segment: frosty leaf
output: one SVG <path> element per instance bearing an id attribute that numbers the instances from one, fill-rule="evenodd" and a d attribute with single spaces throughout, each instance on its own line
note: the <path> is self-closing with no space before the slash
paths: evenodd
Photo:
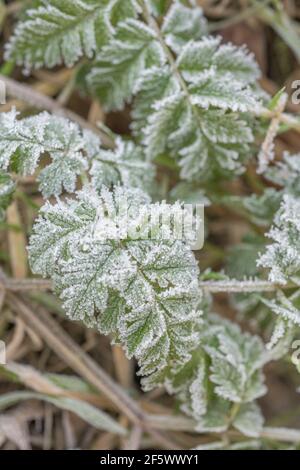
<path id="1" fill-rule="evenodd" d="M 89 170 L 94 184 L 97 189 L 101 189 L 102 185 L 112 186 L 118 184 L 123 184 L 127 186 L 150 188 L 154 178 L 154 170 L 151 164 L 146 162 L 144 156 L 142 148 L 136 146 L 131 142 L 117 139 L 115 151 L 102 150 L 99 138 L 90 131 L 82 130 L 75 124 L 65 119 L 43 113 L 37 116 L 17 120 L 17 114 L 13 111 L 9 113 L 2 113 L 0 117 L 0 134 L 1 138 L 0 147 L 1 152 L 0 167 L 5 170 L 9 167 L 15 171 L 24 174 L 32 174 L 36 169 L 42 155 L 50 156 L 51 162 L 40 171 L 38 177 L 40 188 L 44 196 L 59 195 L 65 190 L 70 193 L 75 192 L 78 176 Z"/>
<path id="2" fill-rule="evenodd" d="M 258 265 L 270 269 L 269 277 L 270 281 L 280 283 L 285 283 L 294 276 L 300 275 L 300 224 L 299 220 L 300 206 L 300 200 L 290 195 L 285 195 L 280 209 L 277 213 L 274 220 L 274 225 L 268 235 L 273 241 L 272 245 L 267 246 L 266 252 L 258 259 Z"/>
<path id="3" fill-rule="evenodd" d="M 88 168 L 87 156 L 88 154 L 85 147 L 87 146 L 85 139 L 78 126 L 64 119 L 60 119 L 52 117 L 46 129 L 44 139 L 45 150 L 51 155 L 52 163 L 50 164 L 40 172 L 39 178 L 41 190 L 45 197 L 53 195 L 60 195 L 64 188 L 68 193 L 75 192 L 77 177 L 81 174 Z"/>
<path id="4" fill-rule="evenodd" d="M 197 339 L 194 330 L 199 320 L 200 313 L 197 309 L 199 294 L 197 278 L 198 271 L 196 262 L 192 253 L 183 242 L 168 237 L 157 239 L 144 239 L 145 228 L 143 225 L 144 213 L 150 203 L 149 198 L 141 191 L 117 187 L 112 193 L 103 187 L 99 195 L 90 188 L 86 188 L 77 195 L 77 199 L 44 206 L 34 228 L 29 247 L 30 261 L 33 273 L 52 276 L 67 313 L 72 319 L 84 321 L 88 326 L 94 326 L 106 334 L 113 333 L 122 342 L 129 357 L 135 355 L 141 365 L 143 374 L 161 374 L 171 360 L 183 360 L 188 357 Z M 120 237 L 128 215 L 122 209 L 123 198 L 127 199 L 130 209 L 129 227 L 125 237 Z M 164 209 L 157 206 L 157 215 L 161 214 Z M 137 236 L 130 238 L 134 228 Z M 145 387 L 150 387 L 150 382 L 145 382 Z"/>
<path id="5" fill-rule="evenodd" d="M 25 69 L 40 68 L 44 66 L 53 67 L 63 62 L 68 66 L 72 66 L 78 59 L 84 55 L 91 58 L 97 50 L 105 44 L 111 35 L 111 24 L 126 18 L 135 16 L 137 6 L 135 0 L 129 0 L 125 2 L 118 0 L 52 0 L 48 1 L 42 0 L 40 6 L 27 10 L 24 20 L 18 24 L 15 33 L 7 47 L 6 52 L 7 59 L 14 59 L 18 65 L 24 65 Z"/>
<path id="6" fill-rule="evenodd" d="M 200 39 L 202 35 L 206 33 L 206 21 L 203 16 L 202 9 L 198 7 L 190 8 L 175 0 L 171 6 L 167 14 L 164 19 L 164 22 L 162 26 L 162 31 L 165 36 L 165 40 L 168 45 L 174 52 L 179 53 L 184 45 L 188 42 L 194 39 L 195 40 Z"/>
<path id="7" fill-rule="evenodd" d="M 195 429 L 199 432 L 202 433 L 210 432 L 215 433 L 220 433 L 225 432 L 228 428 L 228 417 L 230 413 L 230 403 L 223 400 L 219 398 L 215 398 L 211 403 L 207 413 L 200 418 Z"/>
<path id="8" fill-rule="evenodd" d="M 206 179 L 218 175 L 240 174 L 243 170 L 243 164 L 249 154 L 249 146 L 254 140 L 252 129 L 253 119 L 245 113 L 253 113 L 260 104 L 260 97 L 254 87 L 259 71 L 255 61 L 245 48 L 238 48 L 232 45 L 221 45 L 219 38 L 208 38 L 186 42 L 185 38 L 191 39 L 194 33 L 201 35 L 201 28 L 195 26 L 201 21 L 201 9 L 194 7 L 190 8 L 183 2 L 173 2 L 162 27 L 161 36 L 151 20 L 146 24 L 139 21 L 130 19 L 119 24 L 113 37 L 98 55 L 98 62 L 93 66 L 88 79 L 90 86 L 98 95 L 102 104 L 108 109 L 121 109 L 135 94 L 132 128 L 135 134 L 146 148 L 150 158 L 155 158 L 166 153 L 179 160 L 182 178 L 190 180 Z M 162 45 L 163 35 L 181 55 L 173 60 L 167 44 Z"/>
<path id="9" fill-rule="evenodd" d="M 90 173 L 92 177 L 92 183 L 96 189 L 100 189 L 103 185 L 108 187 L 120 183 L 129 187 L 140 187 L 145 189 L 149 189 L 153 183 L 154 177 L 154 170 L 151 164 L 145 161 L 143 149 L 136 146 L 130 141 L 127 142 L 121 139 L 117 139 L 116 144 L 116 148 L 114 151 L 101 149 L 93 158 Z"/>
<path id="10" fill-rule="evenodd" d="M 13 193 L 15 189 L 15 184 L 12 180 L 9 174 L 7 174 L 2 171 L 0 171 L 0 222 L 3 221 L 5 213 L 5 209 L 7 208 L 10 203 Z"/>
<path id="11" fill-rule="evenodd" d="M 0 135 L 1 139 L 0 146 L 1 155 L 0 160 L 0 168 L 5 169 L 10 168 L 19 173 L 26 175 L 34 173 L 38 165 L 41 156 L 47 154 L 51 157 L 52 163 L 42 170 L 38 178 L 41 183 L 41 190 L 46 197 L 53 195 L 59 195 L 64 190 L 71 192 L 75 191 L 77 176 L 87 169 L 87 161 L 86 157 L 88 153 L 85 149 L 88 145 L 78 126 L 65 119 L 44 113 L 28 118 L 18 119 L 15 110 L 8 113 L 2 113 L 0 117 Z"/>
<path id="12" fill-rule="evenodd" d="M 45 129 L 48 123 L 48 114 L 44 113 L 39 115 L 22 120 L 17 120 L 17 114 L 15 109 L 8 113 L 1 113 L 0 118 L 0 153 L 1 151 L 0 163 L 1 169 L 7 170 L 10 165 L 12 159 L 17 170 L 23 174 L 31 174 L 34 172 L 41 154 L 45 153 L 44 140 Z"/>
<path id="13" fill-rule="evenodd" d="M 226 321 L 215 315 L 209 315 L 208 319 L 204 318 L 197 328 L 198 340 L 198 345 L 184 362 L 173 364 L 165 378 L 164 384 L 168 392 L 176 395 L 181 404 L 181 409 L 197 421 L 196 430 L 200 432 L 224 432 L 231 423 L 231 409 L 234 403 L 239 403 L 240 409 L 248 412 L 248 408 L 243 405 L 250 403 L 250 410 L 254 399 L 264 394 L 266 390 L 263 384 L 262 367 L 270 359 L 258 337 L 242 333 L 239 328 L 230 322 Z M 241 423 L 241 432 L 243 432 Z"/>
<path id="14" fill-rule="evenodd" d="M 230 77 L 223 76 L 222 82 L 213 70 L 204 76 L 198 78 L 190 85 L 189 89 L 191 96 L 191 102 L 193 104 L 206 109 L 211 106 L 226 110 L 230 110 L 234 112 L 245 112 L 253 110 L 257 107 L 257 102 L 250 88 L 245 87 L 244 84 Z M 234 95 L 234 100 L 231 99 Z"/>
<path id="15" fill-rule="evenodd" d="M 263 383 L 263 378 L 261 369 L 266 359 L 265 351 L 259 338 L 245 333 L 241 333 L 238 327 L 225 321 L 223 326 L 220 330 L 218 334 L 217 330 L 204 348 L 212 360 L 210 378 L 215 385 L 215 392 L 221 397 L 233 402 L 242 403 L 246 403 L 252 401 L 265 393 L 266 389 Z"/>
<path id="16" fill-rule="evenodd" d="M 41 171 L 39 178 L 41 191 L 46 198 L 53 194 L 58 195 L 63 192 L 63 188 L 70 193 L 74 191 L 76 187 L 77 176 L 81 174 L 86 167 L 86 163 L 83 157 L 79 155 L 77 157 L 73 156 L 69 158 L 63 158 L 59 157 L 54 159 L 54 162 Z"/>
<path id="17" fill-rule="evenodd" d="M 259 437 L 263 427 L 264 419 L 261 413 L 260 409 L 256 403 L 249 403 L 241 406 L 239 411 L 233 422 L 233 426 L 243 434 L 249 437 Z"/>
<path id="18" fill-rule="evenodd" d="M 97 63 L 93 68 L 88 78 L 89 84 L 99 97 L 101 102 L 107 110 L 114 109 L 122 109 L 125 103 L 132 97 L 138 80 L 146 68 L 156 65 L 158 66 L 163 64 L 164 58 L 161 46 L 157 40 L 153 31 L 143 23 L 137 20 L 129 19 L 119 25 L 113 38 L 97 57 Z"/>
<path id="19" fill-rule="evenodd" d="M 259 69 L 252 54 L 249 53 L 246 48 L 235 46 L 229 43 L 221 45 L 221 37 L 204 37 L 201 41 L 191 42 L 186 45 L 178 59 L 178 66 L 186 80 L 192 83 L 206 77 L 208 71 L 213 71 L 215 75 L 215 80 L 222 80 L 228 78 L 233 78 L 244 85 L 253 83 L 259 78 L 260 74 Z"/>
<path id="20" fill-rule="evenodd" d="M 148 119 L 148 125 L 144 130 L 144 141 L 149 157 L 153 158 L 165 151 L 169 151 L 173 155 L 180 158 L 179 162 L 182 178 L 190 180 L 198 180 L 219 172 L 240 172 L 242 156 L 245 155 L 253 138 L 252 132 L 244 121 L 238 119 L 234 113 L 213 110 L 203 111 L 197 108 L 192 109 L 185 100 L 183 95 L 178 93 L 164 99 L 157 104 L 157 108 Z M 178 122 L 182 124 L 178 130 Z"/>

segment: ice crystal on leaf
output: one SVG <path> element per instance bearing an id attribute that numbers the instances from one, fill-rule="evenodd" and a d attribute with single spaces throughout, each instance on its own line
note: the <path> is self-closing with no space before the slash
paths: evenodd
<path id="1" fill-rule="evenodd" d="M 170 238 L 145 239 L 144 213 L 146 204 L 151 204 L 149 199 L 141 190 L 124 189 L 120 187 L 111 192 L 103 187 L 99 195 L 91 188 L 86 188 L 78 194 L 76 200 L 72 199 L 52 205 L 48 203 L 42 208 L 40 216 L 35 225 L 29 248 L 30 263 L 34 273 L 52 277 L 69 316 L 75 320 L 81 320 L 107 334 L 112 332 L 117 339 L 123 343 L 129 357 L 135 354 L 141 365 L 143 374 L 149 375 L 159 370 L 160 374 L 171 359 L 183 360 L 189 353 L 197 338 L 194 331 L 201 314 L 197 309 L 200 296 L 197 279 L 198 269 L 193 254 L 183 241 Z M 116 215 L 119 211 L 121 202 L 125 196 L 132 211 L 142 206 L 137 216 L 130 218 L 128 234 L 135 232 L 135 238 L 119 237 L 116 231 Z M 125 214 L 121 215 L 121 219 L 117 221 L 122 231 Z M 163 205 L 158 211 L 164 211 Z"/>
<path id="2" fill-rule="evenodd" d="M 293 303 L 292 299 L 289 298 L 281 292 L 278 292 L 276 299 L 271 300 L 263 299 L 263 301 L 271 310 L 273 312 L 277 315 L 283 320 L 287 322 L 294 324 L 300 325 L 300 311 L 298 307 Z M 297 293 L 298 297 L 299 297 L 299 292 Z M 290 326 L 289 331 L 291 328 L 291 324 Z M 296 300 L 298 299 L 293 299 Z"/>
<path id="3" fill-rule="evenodd" d="M 279 162 L 275 165 L 273 167 L 269 167 L 265 174 L 265 177 L 272 182 L 284 188 L 284 192 L 292 194 L 296 197 L 300 197 L 300 154 L 291 155 L 286 151 L 283 156 L 283 160 Z"/>

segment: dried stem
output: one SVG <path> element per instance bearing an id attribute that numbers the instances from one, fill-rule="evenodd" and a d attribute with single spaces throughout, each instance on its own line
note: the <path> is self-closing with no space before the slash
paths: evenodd
<path id="1" fill-rule="evenodd" d="M 152 428 L 148 422 L 148 416 L 134 400 L 127 395 L 93 359 L 82 350 L 54 319 L 48 313 L 46 309 L 33 307 L 22 297 L 16 294 L 9 293 L 6 297 L 6 302 L 15 313 L 19 315 L 28 326 L 45 341 L 50 348 L 66 363 L 75 371 L 109 399 L 130 421 L 150 434 L 159 442 L 163 443 L 166 448 L 179 449 L 167 436 Z"/>
<path id="2" fill-rule="evenodd" d="M 258 280 L 246 280 L 242 281 L 234 280 L 222 280 L 218 281 L 203 281 L 199 282 L 199 287 L 211 293 L 219 293 L 258 292 L 274 292 L 280 289 L 281 290 L 290 289 L 297 286 L 289 283 L 282 285 L 273 283 L 268 281 Z M 5 278 L 1 275 L 0 280 L 0 286 L 5 290 L 13 292 L 42 291 L 53 290 L 53 286 L 52 281 L 40 279 L 28 279 L 20 280 Z"/>
<path id="3" fill-rule="evenodd" d="M 132 421 L 138 424 L 144 421 L 144 416 L 142 411 L 136 403 L 125 393 L 93 359 L 86 354 L 47 312 L 46 310 L 40 307 L 36 309 L 31 308 L 30 304 L 21 297 L 15 294 L 9 293 L 6 297 L 6 302 L 14 312 L 18 314 L 33 331 L 38 334 L 59 357 L 97 389 L 106 396 Z M 38 310 L 38 314 L 34 313 Z"/>
<path id="4" fill-rule="evenodd" d="M 256 280 L 247 280 L 243 281 L 233 280 L 225 280 L 223 281 L 203 281 L 199 283 L 200 287 L 205 290 L 211 293 L 236 293 L 243 292 L 247 293 L 252 292 L 274 292 L 280 289 L 288 289 L 296 286 L 289 284 L 281 285 L 266 281 Z"/>

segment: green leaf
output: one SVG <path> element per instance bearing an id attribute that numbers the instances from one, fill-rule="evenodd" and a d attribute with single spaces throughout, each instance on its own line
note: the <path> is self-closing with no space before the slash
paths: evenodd
<path id="1" fill-rule="evenodd" d="M 151 28 L 139 21 L 133 19 L 129 19 L 118 26 L 114 36 L 107 46 L 106 45 L 97 57 L 97 62 L 90 73 L 88 78 L 89 84 L 93 91 L 96 92 L 106 110 L 121 109 L 124 107 L 125 103 L 129 101 L 134 93 L 137 82 L 143 73 L 145 69 L 154 65 L 159 66 L 163 65 L 164 59 L 162 48 Z"/>
<path id="2" fill-rule="evenodd" d="M 130 187 L 140 187 L 146 190 L 150 190 L 153 184 L 154 178 L 154 169 L 152 165 L 145 160 L 143 148 L 135 145 L 130 141 L 125 141 L 119 138 L 116 141 L 116 147 L 114 151 L 101 149 L 93 158 L 90 173 L 92 177 L 92 184 L 98 191 L 103 186 L 111 187 L 120 184 Z"/>
<path id="3" fill-rule="evenodd" d="M 0 162 L 0 168 L 5 170 L 9 168 L 23 175 L 33 174 L 38 166 L 41 156 L 48 154 L 52 161 L 47 167 L 41 170 L 39 177 L 41 191 L 47 197 L 61 194 L 64 189 L 69 192 L 74 192 L 76 185 L 77 177 L 89 167 L 87 162 L 88 150 L 87 135 L 81 132 L 78 126 L 65 119 L 49 115 L 47 112 L 23 119 L 17 119 L 18 114 L 13 110 L 8 113 L 2 113 L 0 117 L 0 149 L 1 153 Z"/>
<path id="4" fill-rule="evenodd" d="M 228 78 L 234 78 L 234 80 L 245 85 L 253 83 L 261 76 L 253 55 L 248 52 L 246 48 L 240 48 L 229 43 L 221 45 L 221 37 L 205 37 L 200 41 L 188 43 L 182 52 L 178 59 L 177 64 L 185 79 L 190 83 L 197 82 L 201 77 L 205 77 L 208 71 L 213 71 L 217 80 L 222 80 Z"/>
<path id="5" fill-rule="evenodd" d="M 14 34 L 6 48 L 6 60 L 15 60 L 18 65 L 24 65 L 25 69 L 38 68 L 45 66 L 50 68 L 63 63 L 70 67 L 74 65 L 83 55 L 89 58 L 93 57 L 96 51 L 106 43 L 111 35 L 111 22 L 113 25 L 126 18 L 136 16 L 137 3 L 133 0 L 127 0 L 125 8 L 125 2 L 118 0 L 52 0 L 43 2 L 41 6 L 27 10 L 24 20 L 18 24 Z"/>
<path id="6" fill-rule="evenodd" d="M 164 34 L 167 45 L 178 54 L 187 43 L 192 40 L 198 40 L 207 32 L 207 25 L 201 8 L 197 6 L 192 8 L 185 6 L 182 2 L 174 1 L 169 9 L 167 14 L 164 18 L 164 21 L 162 27 L 162 33 Z"/>
<path id="7" fill-rule="evenodd" d="M 197 281 L 198 269 L 192 252 L 182 241 L 172 238 L 144 238 L 149 228 L 154 235 L 155 222 L 144 222 L 155 209 L 159 220 L 163 213 L 170 212 L 170 206 L 151 205 L 148 197 L 142 191 L 117 187 L 113 192 L 103 188 L 99 195 L 91 188 L 87 187 L 77 195 L 76 200 L 59 201 L 55 206 L 46 203 L 35 226 L 30 240 L 29 257 L 33 273 L 52 276 L 57 290 L 64 303 L 64 307 L 71 319 L 84 321 L 86 325 L 95 327 L 106 334 L 111 333 L 122 343 L 129 357 L 136 356 L 142 368 L 142 373 L 153 374 L 166 368 L 171 360 L 183 360 L 188 357 L 198 338 L 195 332 L 201 313 L 198 309 L 200 294 Z M 120 237 L 119 226 L 122 230 L 129 216 L 121 208 L 125 197 L 130 209 L 129 228 L 124 237 Z M 174 212 L 181 210 L 179 205 L 174 205 Z M 149 388 L 151 383 L 144 380 L 145 387 Z"/>

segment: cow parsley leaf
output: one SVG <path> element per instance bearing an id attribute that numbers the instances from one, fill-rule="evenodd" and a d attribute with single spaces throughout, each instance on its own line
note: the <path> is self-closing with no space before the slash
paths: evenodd
<path id="1" fill-rule="evenodd" d="M 122 342 L 129 357 L 135 355 L 140 364 L 142 375 L 161 374 L 172 360 L 182 361 L 188 357 L 197 340 L 195 329 L 201 314 L 197 307 L 200 296 L 197 279 L 198 269 L 193 254 L 183 241 L 170 238 L 168 233 L 163 231 L 161 239 L 145 239 L 145 230 L 155 227 L 145 225 L 145 217 L 152 208 L 148 197 L 139 190 L 126 189 L 120 187 L 111 192 L 103 187 L 99 195 L 89 187 L 78 193 L 76 200 L 72 199 L 52 205 L 48 203 L 42 208 L 40 217 L 35 224 L 29 247 L 29 258 L 34 273 L 52 277 L 68 314 L 72 319 L 84 321 L 86 325 L 95 327 L 105 333 L 113 333 L 118 341 Z M 128 214 L 121 212 L 124 197 L 128 203 L 131 213 L 125 237 L 120 237 Z M 170 208 L 154 206 L 158 218 Z"/>

